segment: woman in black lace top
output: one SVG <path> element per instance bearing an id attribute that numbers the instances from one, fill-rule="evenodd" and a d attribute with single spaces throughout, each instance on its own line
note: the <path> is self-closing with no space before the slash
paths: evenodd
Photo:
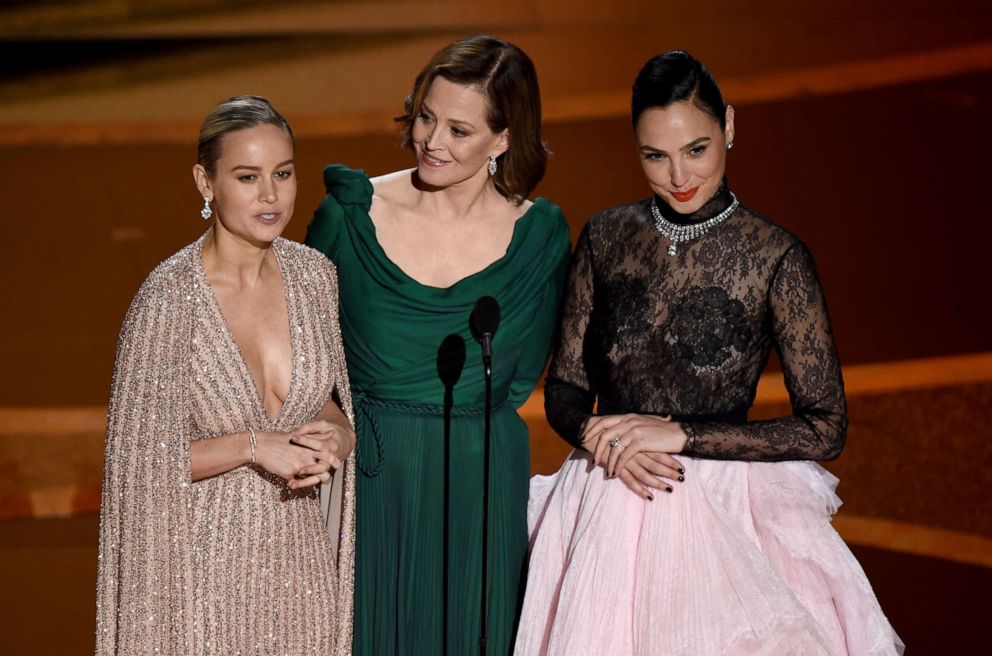
<path id="1" fill-rule="evenodd" d="M 632 119 L 643 168 L 653 197 L 604 211 L 586 224 L 575 251 L 558 341 L 545 389 L 547 419 L 576 449 L 554 477 L 536 479 L 532 487 L 533 554 L 516 654 L 897 654 L 903 647 L 883 614 L 859 565 L 829 523 L 840 502 L 833 491 L 837 479 L 810 461 L 836 458 L 843 448 L 847 422 L 842 378 L 822 291 L 809 250 L 799 239 L 741 203 L 725 185 L 724 168 L 734 137 L 734 113 L 705 67 L 685 52 L 673 51 L 649 60 L 634 84 Z M 759 378 L 773 346 L 780 356 L 793 415 L 765 421 L 747 421 Z"/>

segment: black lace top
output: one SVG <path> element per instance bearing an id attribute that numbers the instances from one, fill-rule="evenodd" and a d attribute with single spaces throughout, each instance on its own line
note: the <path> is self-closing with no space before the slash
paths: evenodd
<path id="1" fill-rule="evenodd" d="M 680 244 L 674 257 L 666 252 L 670 242 L 656 230 L 650 209 L 653 198 L 607 210 L 592 218 L 582 231 L 574 255 L 558 338 L 545 389 L 546 412 L 551 426 L 574 446 L 598 398 L 598 414 L 635 413 L 672 415 L 690 436 L 685 453 L 710 458 L 765 461 L 836 458 L 844 445 L 847 422 L 843 384 L 825 302 L 811 254 L 799 239 L 741 204 L 731 216 L 694 241 Z M 747 411 L 754 401 L 758 380 L 773 346 L 778 350 L 794 414 L 767 421 L 746 421 Z M 667 220 L 680 223 L 705 221 L 729 206 L 732 199 L 728 189 L 722 188 L 693 215 L 679 215 L 659 198 L 659 208 Z"/>

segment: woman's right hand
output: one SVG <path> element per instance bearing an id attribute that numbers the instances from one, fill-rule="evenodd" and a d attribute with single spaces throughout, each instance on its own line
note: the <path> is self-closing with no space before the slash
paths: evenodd
<path id="1" fill-rule="evenodd" d="M 618 468 L 616 475 L 631 491 L 648 500 L 653 500 L 653 490 L 661 490 L 669 493 L 673 492 L 673 483 L 684 481 L 684 469 L 682 465 L 668 454 L 660 453 L 640 452 L 631 457 L 622 467 Z"/>
<path id="2" fill-rule="evenodd" d="M 306 443 L 307 439 L 280 432 L 257 432 L 256 463 L 264 469 L 285 479 L 291 489 L 298 489 L 329 482 L 331 477 L 330 470 L 341 466 L 341 460 L 329 451 L 320 449 L 326 445 L 315 440 L 313 445 Z M 291 439 L 298 444 L 291 443 Z"/>
<path id="3" fill-rule="evenodd" d="M 671 450 L 644 449 L 641 441 L 628 457 L 618 458 L 632 443 L 631 438 L 640 437 L 644 431 L 651 435 L 661 429 L 673 426 L 668 416 L 628 414 L 595 416 L 590 417 L 583 426 L 581 438 L 583 448 L 592 454 L 594 462 L 603 466 L 608 477 L 617 477 L 632 491 L 645 499 L 653 499 L 652 489 L 672 492 L 674 483 L 684 481 L 685 470 L 682 464 L 670 454 Z M 616 447 L 610 442 L 614 437 L 620 442 Z"/>

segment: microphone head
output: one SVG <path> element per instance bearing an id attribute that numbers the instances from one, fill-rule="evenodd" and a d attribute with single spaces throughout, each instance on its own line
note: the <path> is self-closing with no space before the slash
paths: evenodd
<path id="1" fill-rule="evenodd" d="M 496 299 L 491 296 L 483 296 L 478 299 L 470 316 L 469 325 L 473 336 L 476 340 L 481 341 L 484 335 L 489 334 L 491 338 L 495 334 L 500 322 L 500 307 Z"/>
<path id="2" fill-rule="evenodd" d="M 438 350 L 436 363 L 439 377 L 445 387 L 452 387 L 458 382 L 466 360 L 466 349 L 465 340 L 458 334 L 449 334 L 442 342 Z"/>

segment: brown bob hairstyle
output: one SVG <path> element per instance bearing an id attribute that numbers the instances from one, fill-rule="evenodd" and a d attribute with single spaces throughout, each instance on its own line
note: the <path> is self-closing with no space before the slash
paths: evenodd
<path id="1" fill-rule="evenodd" d="M 478 87 L 485 95 L 488 105 L 487 123 L 493 132 L 509 131 L 509 149 L 497 158 L 498 170 L 492 177 L 497 190 L 501 195 L 518 205 L 526 199 L 544 176 L 549 153 L 541 137 L 541 102 L 536 73 L 531 59 L 515 45 L 489 36 L 472 36 L 452 43 L 434 55 L 416 78 L 412 93 L 405 99 L 405 114 L 396 119 L 403 124 L 403 146 L 413 151 L 412 131 L 415 119 L 419 115 L 423 101 L 434 79 L 440 77 L 457 84 Z"/>

